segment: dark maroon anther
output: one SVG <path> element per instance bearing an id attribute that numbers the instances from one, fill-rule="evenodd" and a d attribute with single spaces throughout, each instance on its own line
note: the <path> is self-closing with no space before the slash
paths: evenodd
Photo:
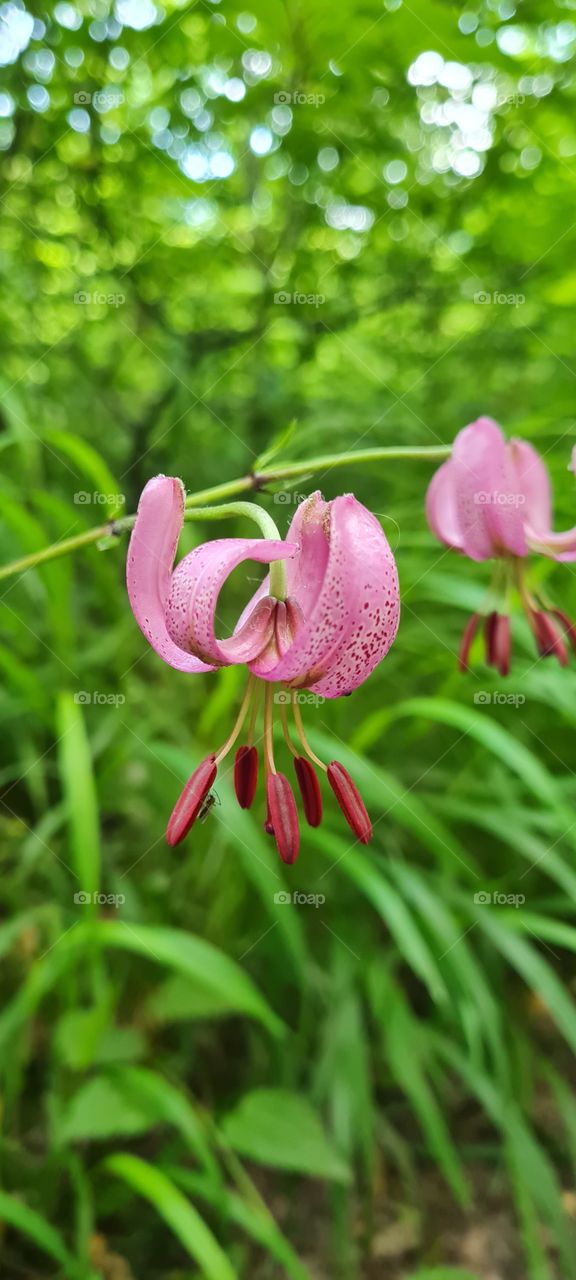
<path id="1" fill-rule="evenodd" d="M 530 616 L 530 620 L 536 640 L 539 653 L 541 657 L 555 656 L 562 667 L 568 664 L 568 652 L 557 626 L 549 615 L 543 611 L 533 610 Z"/>
<path id="2" fill-rule="evenodd" d="M 217 768 L 214 755 L 210 755 L 198 765 L 186 784 L 178 800 L 170 817 L 166 833 L 166 840 L 169 845 L 176 846 L 185 838 L 199 814 L 203 802 L 211 789 L 217 774 Z"/>
<path id="3" fill-rule="evenodd" d="M 499 616 L 497 612 L 493 611 L 486 617 L 484 626 L 485 644 L 485 656 L 487 665 L 497 667 L 496 654 L 496 636 Z"/>
<path id="4" fill-rule="evenodd" d="M 494 648 L 494 661 L 500 675 L 504 677 L 508 675 L 510 670 L 511 650 L 511 635 L 510 620 L 507 615 L 496 615 L 496 622 L 494 628 L 493 646 Z"/>
<path id="5" fill-rule="evenodd" d="M 272 826 L 273 832 L 282 861 L 288 864 L 293 864 L 298 856 L 299 846 L 299 831 L 298 818 L 295 800 L 289 781 L 284 775 L 277 773 L 268 775 L 267 784 L 268 821 Z"/>
<path id="6" fill-rule="evenodd" d="M 322 800 L 318 778 L 315 770 L 311 763 L 304 757 L 295 757 L 294 764 L 307 823 L 312 827 L 318 827 L 322 819 Z"/>
<path id="7" fill-rule="evenodd" d="M 327 774 L 329 782 L 347 822 L 357 837 L 363 844 L 367 844 L 372 836 L 372 825 L 364 803 L 356 786 L 346 769 L 339 762 L 333 761 L 328 767 Z"/>
<path id="8" fill-rule="evenodd" d="M 557 608 L 552 608 L 550 611 L 561 623 L 564 628 L 573 650 L 576 652 L 576 627 L 574 623 L 564 611 Z"/>
<path id="9" fill-rule="evenodd" d="M 476 633 L 481 620 L 481 615 L 475 612 L 470 618 L 463 633 L 458 656 L 459 668 L 462 672 L 469 670 L 468 659 L 471 647 Z"/>
<path id="10" fill-rule="evenodd" d="M 236 796 L 241 809 L 249 809 L 252 804 L 256 790 L 258 775 L 258 753 L 256 747 L 244 745 L 238 748 L 235 758 L 234 771 L 234 784 Z"/>

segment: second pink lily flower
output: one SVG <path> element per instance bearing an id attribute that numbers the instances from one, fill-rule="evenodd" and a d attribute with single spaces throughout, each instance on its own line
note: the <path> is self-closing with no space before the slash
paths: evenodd
<path id="1" fill-rule="evenodd" d="M 528 589 L 524 565 L 532 552 L 565 562 L 576 560 L 576 527 L 560 533 L 552 532 L 551 486 L 547 467 L 537 451 L 526 441 L 517 438 L 507 442 L 498 424 L 485 416 L 463 429 L 456 438 L 451 457 L 436 471 L 427 491 L 426 508 L 429 526 L 442 543 L 477 561 L 495 558 L 500 564 L 493 586 L 495 591 L 506 599 L 513 588 L 517 589 L 541 656 L 555 655 L 564 666 L 568 657 L 563 631 L 576 649 L 576 629 L 567 614 Z M 487 661 L 505 675 L 509 671 L 511 644 L 508 610 L 491 610 L 484 618 Z M 483 616 L 474 614 L 465 629 L 460 652 L 460 666 L 467 667 L 471 644 Z"/>

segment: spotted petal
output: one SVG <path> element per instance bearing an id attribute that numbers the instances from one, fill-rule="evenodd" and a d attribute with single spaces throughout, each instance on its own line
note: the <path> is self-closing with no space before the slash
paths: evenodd
<path id="1" fill-rule="evenodd" d="M 279 540 L 231 538 L 213 540 L 196 548 L 180 562 L 173 574 L 166 609 L 166 618 L 169 634 L 177 645 L 212 664 L 248 663 L 264 650 L 274 631 L 274 601 L 268 596 L 262 597 L 254 607 L 243 615 L 242 625 L 238 627 L 231 638 L 218 640 L 215 633 L 216 610 L 219 594 L 226 580 L 235 568 L 247 560 L 268 563 L 293 556 L 297 549 L 295 544 Z"/>
<path id="2" fill-rule="evenodd" d="M 265 678 L 289 682 L 296 687 L 310 686 L 320 695 L 332 698 L 350 692 L 364 681 L 386 654 L 395 636 L 399 618 L 399 588 L 395 561 L 385 535 L 375 517 L 350 494 L 325 503 L 317 492 L 298 509 L 288 534 L 289 541 L 298 536 L 300 550 L 297 561 L 288 565 L 288 592 L 300 606 L 303 619 L 290 649 Z"/>

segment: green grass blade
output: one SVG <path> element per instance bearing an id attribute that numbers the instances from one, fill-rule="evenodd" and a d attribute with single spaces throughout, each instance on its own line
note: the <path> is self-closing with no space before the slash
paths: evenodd
<path id="1" fill-rule="evenodd" d="M 73 868 L 77 879 L 73 892 L 81 891 L 91 896 L 99 889 L 100 875 L 100 840 L 97 796 L 89 745 L 80 704 L 74 702 L 72 695 L 66 692 L 60 695 L 58 703 L 57 728 L 59 737 L 58 752 L 60 776 L 67 807 Z"/>
<path id="2" fill-rule="evenodd" d="M 165 1173 L 137 1157 L 127 1153 L 120 1153 L 109 1157 L 104 1163 L 104 1167 L 108 1172 L 121 1179 L 137 1193 L 149 1202 L 200 1268 L 202 1276 L 209 1280 L 239 1280 L 238 1273 L 232 1266 L 215 1237 L 197 1211 Z"/>
<path id="3" fill-rule="evenodd" d="M 28 1238 L 45 1254 L 51 1258 L 63 1268 L 65 1276 L 73 1280 L 79 1280 L 80 1268 L 68 1251 L 61 1236 L 51 1224 L 41 1215 L 17 1198 L 0 1191 L 0 1224 L 5 1224 Z"/>

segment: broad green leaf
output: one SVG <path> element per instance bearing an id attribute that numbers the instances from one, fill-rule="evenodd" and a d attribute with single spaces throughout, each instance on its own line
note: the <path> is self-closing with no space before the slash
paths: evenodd
<path id="1" fill-rule="evenodd" d="M 181 975 L 174 975 L 152 989 L 146 1001 L 145 1010 L 147 1018 L 158 1024 L 225 1016 L 229 1010 L 229 998 L 227 992 L 210 990 L 190 983 L 189 979 Z"/>
<path id="2" fill-rule="evenodd" d="M 145 1106 L 133 1098 L 129 1098 L 123 1090 L 117 1088 L 113 1080 L 105 1077 L 96 1077 L 84 1083 L 67 1105 L 62 1121 L 58 1126 L 58 1134 L 61 1141 L 70 1143 L 89 1140 L 104 1141 L 114 1137 L 133 1136 L 147 1131 L 154 1125 L 155 1118 Z"/>
<path id="3" fill-rule="evenodd" d="M 233 1149 L 243 1156 L 269 1166 L 345 1183 L 350 1180 L 350 1172 L 345 1162 L 330 1142 L 315 1111 L 302 1096 L 282 1089 L 257 1089 L 244 1096 L 233 1110 L 221 1121 L 221 1129 L 225 1139 Z"/>

